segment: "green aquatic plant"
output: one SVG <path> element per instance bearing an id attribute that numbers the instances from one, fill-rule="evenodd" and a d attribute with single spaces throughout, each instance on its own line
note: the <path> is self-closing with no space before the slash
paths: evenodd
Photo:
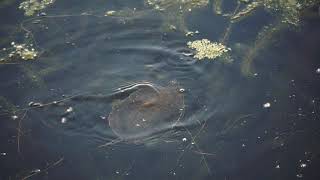
<path id="1" fill-rule="evenodd" d="M 214 0 L 213 3 L 213 10 L 215 13 L 216 14 L 221 15 L 222 13 L 222 0 Z"/>
<path id="2" fill-rule="evenodd" d="M 134 18 L 142 16 L 150 15 L 150 10 L 154 12 L 154 11 L 161 16 L 163 21 L 161 29 L 164 31 L 176 31 L 185 33 L 186 36 L 192 36 L 198 32 L 193 32 L 189 30 L 186 24 L 185 19 L 186 15 L 191 14 L 194 10 L 209 6 L 209 0 L 145 0 L 144 2 L 146 7 L 151 9 L 142 9 L 132 8 L 134 9 L 125 8 L 118 10 L 109 10 L 105 12 L 104 16 L 115 17 L 119 17 L 125 20 L 130 20 L 130 18 Z"/>
<path id="3" fill-rule="evenodd" d="M 3 48 L 2 50 L 6 55 L 0 59 L 1 62 L 9 62 L 13 60 L 14 59 L 30 60 L 34 60 L 38 57 L 39 53 L 34 49 L 32 44 L 16 44 L 15 42 L 11 42 L 11 46 L 13 47 L 7 48 Z"/>
<path id="4" fill-rule="evenodd" d="M 258 34 L 255 41 L 252 43 L 251 48 L 248 49 L 245 54 L 240 68 L 243 75 L 247 76 L 251 76 L 255 74 L 254 66 L 253 65 L 254 59 L 256 59 L 260 53 L 267 49 L 265 48 L 271 45 L 271 44 L 275 42 L 275 37 L 281 30 L 286 28 L 287 26 L 279 21 L 269 25 L 264 26 L 260 32 Z"/>
<path id="5" fill-rule="evenodd" d="M 44 9 L 50 5 L 54 3 L 55 0 L 26 0 L 19 5 L 19 9 L 23 9 L 25 11 L 25 15 L 27 16 L 31 16 L 35 14 L 37 12 Z"/>
<path id="6" fill-rule="evenodd" d="M 163 17 L 164 19 L 164 28 L 168 30 L 176 30 L 182 32 L 188 32 L 188 29 L 185 23 L 185 16 L 189 13 L 196 9 L 208 6 L 209 2 L 209 0 L 145 0 L 145 4 L 155 10 L 159 11 Z"/>
<path id="7" fill-rule="evenodd" d="M 241 0 L 238 2 L 243 4 L 241 9 L 236 13 L 232 15 L 228 14 L 223 14 L 226 16 L 230 16 L 231 21 L 236 22 L 240 21 L 247 18 L 247 17 L 252 15 L 257 9 L 262 8 L 267 12 L 274 16 L 275 17 L 281 19 L 282 22 L 296 26 L 300 24 L 301 20 L 301 16 L 300 14 L 301 10 L 305 9 L 314 5 L 320 1 L 314 0 L 258 0 L 248 1 Z M 216 11 L 213 11 L 217 14 L 222 14 L 220 9 L 220 13 Z M 214 2 L 216 1 L 220 3 L 220 5 L 222 0 L 215 0 Z M 214 3 L 214 5 L 216 4 L 218 3 Z M 214 8 L 215 9 L 218 7 Z"/>
<path id="8" fill-rule="evenodd" d="M 39 52 L 34 49 L 32 44 L 18 44 L 14 42 L 11 42 L 11 47 L 7 48 L 3 48 L 1 51 L 2 57 L 1 55 L 0 62 L 5 63 L 13 63 L 15 59 L 16 60 L 26 60 L 26 61 L 30 60 L 34 60 L 39 56 Z"/>
<path id="9" fill-rule="evenodd" d="M 176 1 L 170 0 L 146 0 L 146 3 L 151 6 L 158 10 L 163 11 L 170 10 L 170 9 L 178 7 L 181 13 L 182 12 L 186 11 L 190 11 L 194 8 L 197 8 L 206 6 L 209 4 L 209 0 L 174 0 Z"/>
<path id="10" fill-rule="evenodd" d="M 15 42 L 12 42 L 11 45 L 13 46 L 13 50 L 9 55 L 9 57 L 17 56 L 22 59 L 25 60 L 34 60 L 38 56 L 38 52 L 33 48 L 28 46 L 29 45 L 23 44 L 15 44 Z"/>
<path id="11" fill-rule="evenodd" d="M 258 9 L 262 10 L 271 15 L 271 23 L 264 25 L 258 34 L 255 40 L 251 45 L 251 47 L 244 56 L 241 67 L 241 70 L 244 75 L 249 76 L 254 74 L 252 64 L 255 58 L 265 49 L 274 42 L 274 37 L 285 29 L 292 27 L 299 27 L 302 23 L 302 13 L 304 10 L 319 4 L 319 0 L 238 0 L 238 4 L 233 13 L 223 13 L 222 6 L 224 0 L 213 0 L 213 6 L 218 6 L 213 8 L 214 14 L 229 17 L 230 23 L 228 28 L 226 29 L 223 40 L 224 44 L 227 41 L 232 28 L 230 28 L 240 21 L 247 19 L 251 16 L 253 16 Z"/>
<path id="12" fill-rule="evenodd" d="M 303 10 L 308 8 L 318 3 L 314 0 L 301 1 L 297 0 L 262 0 L 256 3 L 263 6 L 266 11 L 274 16 L 274 21 L 270 24 L 264 26 L 258 34 L 255 41 L 253 43 L 251 48 L 244 57 L 244 59 L 241 66 L 241 70 L 244 75 L 249 76 L 254 75 L 254 68 L 253 63 L 255 58 L 267 47 L 274 42 L 274 37 L 285 29 L 292 27 L 296 27 L 300 26 L 302 22 L 301 19 L 302 18 L 301 13 Z"/>
<path id="13" fill-rule="evenodd" d="M 201 60 L 206 58 L 212 60 L 216 59 L 219 57 L 221 57 L 229 51 L 231 50 L 231 49 L 220 43 L 215 42 L 211 42 L 211 41 L 207 39 L 204 39 L 200 40 L 196 40 L 191 42 L 191 41 L 187 43 L 188 47 L 195 50 L 196 52 L 194 56 L 195 59 Z"/>

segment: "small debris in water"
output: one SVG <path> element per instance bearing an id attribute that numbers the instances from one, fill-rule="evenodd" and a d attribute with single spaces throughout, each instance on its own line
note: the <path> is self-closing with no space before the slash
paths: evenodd
<path id="1" fill-rule="evenodd" d="M 40 15 L 38 16 L 44 16 L 48 15 L 44 12 L 42 12 L 38 14 Z"/>
<path id="2" fill-rule="evenodd" d="M 100 116 L 101 119 L 104 120 L 106 119 L 106 116 Z"/>
<path id="3" fill-rule="evenodd" d="M 73 111 L 73 109 L 74 108 L 70 107 L 66 109 L 66 113 L 69 113 Z"/>
<path id="4" fill-rule="evenodd" d="M 170 24 L 169 29 L 175 31 L 177 30 L 176 26 L 172 25 L 171 26 Z"/>
<path id="5" fill-rule="evenodd" d="M 33 172 L 31 173 L 38 173 L 42 171 L 39 169 L 35 169 L 31 171 Z"/>
<path id="6" fill-rule="evenodd" d="M 185 36 L 189 37 L 190 36 L 194 36 L 195 34 L 199 34 L 199 31 L 193 31 L 195 32 L 191 31 L 187 31 L 189 32 L 186 32 Z"/>
<path id="7" fill-rule="evenodd" d="M 107 11 L 104 16 L 111 16 L 115 15 L 116 11 L 112 10 L 108 11 Z"/>
<path id="8" fill-rule="evenodd" d="M 185 91 L 185 89 L 184 88 L 180 88 L 179 91 L 180 93 L 184 93 Z"/>
<path id="9" fill-rule="evenodd" d="M 17 115 L 13 115 L 11 118 L 14 120 L 18 119 L 18 116 Z"/>
<path id="10" fill-rule="evenodd" d="M 28 103 L 28 106 L 31 107 L 39 107 L 44 105 L 41 103 L 39 103 L 33 102 L 32 101 Z"/>
<path id="11" fill-rule="evenodd" d="M 304 176 L 301 174 L 297 174 L 296 177 L 298 178 L 302 178 Z"/>
<path id="12" fill-rule="evenodd" d="M 61 119 L 61 123 L 64 124 L 67 122 L 67 118 L 66 117 L 62 117 Z"/>
<path id="13" fill-rule="evenodd" d="M 187 138 L 183 138 L 182 141 L 185 142 L 187 141 Z"/>
<path id="14" fill-rule="evenodd" d="M 303 163 L 301 164 L 300 165 L 301 168 L 306 168 L 307 166 L 307 164 L 305 163 Z"/>
<path id="15" fill-rule="evenodd" d="M 268 102 L 262 105 L 264 106 L 262 107 L 266 108 L 270 108 L 271 107 L 271 103 Z"/>
<path id="16" fill-rule="evenodd" d="M 31 22 L 34 24 L 38 24 L 42 21 L 40 20 L 35 20 Z"/>
<path id="17" fill-rule="evenodd" d="M 190 57 L 194 56 L 196 54 L 189 52 L 191 53 L 185 52 L 180 53 L 185 56 Z"/>

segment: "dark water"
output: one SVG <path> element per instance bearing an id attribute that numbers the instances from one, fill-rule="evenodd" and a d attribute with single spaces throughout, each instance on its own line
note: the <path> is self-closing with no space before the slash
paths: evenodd
<path id="1" fill-rule="evenodd" d="M 203 8 L 186 17 L 186 22 L 190 30 L 199 30 L 201 34 L 186 38 L 184 33 L 177 31 L 166 32 L 162 27 L 164 20 L 159 13 L 145 7 L 141 1 L 92 1 L 88 2 L 68 1 L 57 1 L 54 5 L 46 10 L 47 16 L 33 19 L 26 18 L 21 11 L 17 10 L 18 2 L 0 9 L 1 18 L 1 47 L 7 47 L 11 41 L 22 42 L 24 38 L 20 24 L 33 33 L 37 48 L 42 52 L 40 58 L 34 61 L 21 61 L 17 64 L 0 65 L 1 79 L 0 90 L 2 98 L 1 107 L 0 128 L 0 179 L 101 179 L 243 179 L 320 179 L 318 168 L 320 164 L 319 149 L 320 105 L 319 92 L 320 74 L 315 71 L 320 67 L 318 46 L 320 42 L 320 18 L 305 19 L 303 25 L 298 29 L 285 28 L 273 37 L 277 40 L 262 49 L 254 60 L 254 76 L 245 76 L 241 70 L 244 55 L 262 27 L 272 21 L 270 16 L 260 11 L 246 20 L 234 25 L 227 45 L 232 48 L 234 63 L 228 63 L 221 61 L 198 61 L 181 53 L 187 50 L 186 45 L 188 41 L 205 38 L 215 41 L 220 40 L 228 24 L 227 19 L 213 14 L 211 8 Z M 185 90 L 184 95 L 186 108 L 182 119 L 186 127 L 151 139 L 142 139 L 139 143 L 127 142 L 115 143 L 106 147 L 98 147 L 117 138 L 108 125 L 106 118 L 112 109 L 113 101 L 67 101 L 59 106 L 52 105 L 44 107 L 5 113 L 9 109 L 25 109 L 30 101 L 45 103 L 56 101 L 78 94 L 86 93 L 108 95 L 121 86 L 147 81 L 163 86 L 175 80 Z M 138 14 L 124 17 L 103 17 L 104 12 L 108 10 L 117 10 L 136 7 Z M 66 116 L 65 112 L 70 106 L 74 111 Z M 272 106 L 266 109 L 262 106 L 269 102 Z M 65 124 L 61 122 L 62 117 L 68 118 Z M 239 48 L 234 44 L 247 44 Z M 230 10 L 235 5 L 230 2 Z M 15 114 L 18 118 L 12 119 Z"/>

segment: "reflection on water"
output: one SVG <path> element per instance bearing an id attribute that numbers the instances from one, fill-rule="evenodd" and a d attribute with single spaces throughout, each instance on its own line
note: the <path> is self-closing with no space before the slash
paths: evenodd
<path id="1" fill-rule="evenodd" d="M 317 70 L 320 66 L 316 59 L 320 55 L 316 48 L 320 41 L 317 35 L 320 29 L 319 18 L 306 19 L 300 31 L 291 30 L 282 25 L 265 28 L 265 22 L 279 23 L 258 9 L 254 9 L 255 14 L 243 12 L 251 6 L 242 1 L 237 9 L 237 2 L 216 1 L 190 10 L 189 3 L 199 1 L 177 1 L 186 7 L 170 6 L 169 1 L 155 1 L 147 7 L 144 1 L 120 1 L 80 3 L 56 1 L 43 14 L 29 18 L 22 17 L 23 12 L 11 11 L 12 15 L 21 21 L 21 32 L 9 37 L 3 36 L 0 42 L 1 48 L 7 48 L 11 41 L 31 45 L 39 54 L 37 59 L 25 61 L 16 56 L 1 63 L 0 114 L 1 123 L 0 144 L 0 179 L 148 179 L 291 179 L 296 178 L 317 179 L 316 168 L 319 163 L 318 144 L 319 128 L 319 74 Z M 199 39 L 209 39 L 214 42 L 226 43 L 231 49 L 229 58 L 218 58 L 212 61 L 205 60 L 199 61 L 193 57 L 194 51 L 188 48 L 187 43 Z M 174 11 L 167 16 L 161 7 L 175 7 L 184 12 L 173 19 Z M 230 23 L 230 19 L 239 13 L 246 14 L 242 20 Z M 7 58 L 11 48 L 1 51 L 1 57 Z M 187 29 L 200 32 L 186 37 Z M 154 123 L 145 125 L 146 117 L 150 118 Z M 13 4 L 6 9 L 15 9 L 19 3 Z M 143 88 L 146 83 L 157 88 Z M 109 11 L 115 11 L 111 15 L 105 16 Z M 212 13 L 213 4 L 216 14 Z M 276 35 L 281 34 L 281 39 Z"/>

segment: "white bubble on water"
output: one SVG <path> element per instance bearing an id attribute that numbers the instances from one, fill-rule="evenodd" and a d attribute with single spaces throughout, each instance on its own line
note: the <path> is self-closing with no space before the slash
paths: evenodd
<path id="1" fill-rule="evenodd" d="M 262 105 L 264 106 L 262 107 L 266 108 L 270 108 L 271 107 L 271 103 L 268 102 Z"/>

